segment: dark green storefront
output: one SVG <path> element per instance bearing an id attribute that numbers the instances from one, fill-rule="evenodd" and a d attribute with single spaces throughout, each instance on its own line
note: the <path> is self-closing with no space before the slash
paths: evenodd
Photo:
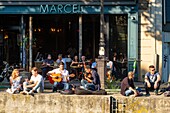
<path id="1" fill-rule="evenodd" d="M 4 50 L 6 38 L 4 40 L 4 36 L 9 33 L 6 31 L 12 31 L 16 32 L 16 37 L 20 36 L 19 40 L 21 41 L 21 44 L 18 44 L 19 49 L 18 58 L 21 60 L 17 61 L 24 67 L 27 65 L 34 65 L 30 62 L 34 61 L 34 57 L 36 54 L 30 52 L 33 50 L 34 52 L 34 46 L 28 47 L 27 49 L 33 49 L 28 51 L 29 55 L 29 61 L 25 58 L 23 50 L 26 48 L 24 44 L 24 38 L 28 36 L 28 40 L 34 41 L 34 32 L 38 29 L 39 31 L 43 30 L 41 25 L 43 21 L 39 24 L 40 28 L 34 29 L 36 23 L 44 18 L 47 20 L 45 26 L 48 22 L 53 25 L 50 21 L 54 21 L 54 23 L 57 18 L 57 24 L 58 22 L 62 29 L 56 29 L 57 32 L 63 31 L 63 35 L 55 35 L 55 37 L 65 37 L 64 40 L 56 39 L 55 47 L 51 47 L 52 49 L 61 47 L 63 48 L 62 53 L 67 48 L 62 45 L 66 45 L 73 40 L 69 36 L 77 38 L 73 38 L 74 44 L 77 50 L 77 54 L 80 56 L 87 53 L 86 48 L 88 45 L 90 49 L 89 51 L 91 58 L 95 59 L 98 55 L 100 34 L 100 14 L 101 12 L 100 7 L 101 5 L 99 0 L 95 0 L 91 1 L 85 0 L 83 3 L 82 0 L 62 0 L 64 1 L 56 0 L 49 1 L 47 0 L 1 0 L 0 5 L 0 15 L 3 19 L 0 24 L 1 31 L 0 32 L 0 54 L 1 62 L 6 59 L 6 55 L 10 51 Z M 111 58 L 116 49 L 121 54 L 126 54 L 127 60 L 128 70 L 132 70 L 133 66 L 134 59 L 138 59 L 138 15 L 137 0 L 104 0 L 104 14 L 106 26 L 105 39 L 106 46 L 105 47 L 107 57 Z M 8 24 L 8 15 L 12 16 L 16 16 L 18 21 L 12 25 Z M 64 29 L 64 25 L 66 27 L 68 22 L 68 29 Z M 11 59 L 9 54 L 7 60 Z M 91 44 L 87 44 L 90 39 Z M 18 39 L 17 37 L 16 43 L 18 43 Z M 61 40 L 64 44 L 60 44 Z M 121 21 L 122 18 L 126 21 Z M 115 38 L 117 35 L 120 37 Z M 54 18 L 49 20 L 48 18 Z M 64 24 L 62 27 L 61 23 Z M 35 36 L 40 36 L 39 34 Z M 62 21 L 60 24 L 59 21 Z M 73 29 L 72 31 L 69 29 Z M 30 44 L 34 45 L 33 43 Z M 7 49 L 10 50 L 10 48 Z"/>

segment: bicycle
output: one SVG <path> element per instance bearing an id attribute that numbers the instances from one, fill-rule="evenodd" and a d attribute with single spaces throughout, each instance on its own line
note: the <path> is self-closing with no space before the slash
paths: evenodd
<path id="1" fill-rule="evenodd" d="M 0 82 L 2 82 L 6 77 L 9 82 L 11 80 L 9 80 L 11 75 L 14 68 L 14 66 L 9 66 L 9 64 L 5 61 L 3 61 L 4 68 L 1 73 L 0 76 Z"/>

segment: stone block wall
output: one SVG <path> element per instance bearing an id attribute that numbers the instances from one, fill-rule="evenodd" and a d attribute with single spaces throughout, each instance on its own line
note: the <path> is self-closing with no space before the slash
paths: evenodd
<path id="1" fill-rule="evenodd" d="M 119 94 L 107 95 L 63 95 L 55 93 L 50 93 L 36 94 L 33 96 L 29 95 L 13 94 L 13 95 L 1 92 L 0 95 L 0 113 L 116 113 L 123 113 L 169 113 L 170 109 L 170 102 L 169 97 L 165 97 L 162 95 L 158 96 L 152 95 L 148 97 L 125 97 Z M 109 103 L 111 103 L 111 99 L 110 97 L 116 101 L 111 104 Z"/>
<path id="2" fill-rule="evenodd" d="M 109 113 L 110 109 L 108 96 L 81 95 L 69 95 L 51 94 L 38 94 L 34 95 L 34 97 L 30 95 L 26 95 L 16 94 L 12 95 L 4 93 L 1 93 L 0 96 L 0 113 Z"/>

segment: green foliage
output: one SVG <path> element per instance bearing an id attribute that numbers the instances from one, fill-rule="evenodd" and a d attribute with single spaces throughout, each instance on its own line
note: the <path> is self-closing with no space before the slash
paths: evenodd
<path id="1" fill-rule="evenodd" d="M 107 79 L 105 83 L 106 85 L 106 89 L 120 89 L 120 80 L 114 80 L 116 79 L 110 80 Z"/>

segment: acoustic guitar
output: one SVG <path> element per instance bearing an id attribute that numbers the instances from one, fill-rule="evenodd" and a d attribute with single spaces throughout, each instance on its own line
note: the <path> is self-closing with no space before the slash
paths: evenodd
<path id="1" fill-rule="evenodd" d="M 60 73 L 55 74 L 57 73 L 55 73 L 53 73 L 47 77 L 49 77 L 49 82 L 52 84 L 54 84 L 54 82 L 62 82 L 63 78 L 64 77 L 72 77 L 76 76 L 72 74 L 67 76 L 61 76 L 63 75 Z"/>

